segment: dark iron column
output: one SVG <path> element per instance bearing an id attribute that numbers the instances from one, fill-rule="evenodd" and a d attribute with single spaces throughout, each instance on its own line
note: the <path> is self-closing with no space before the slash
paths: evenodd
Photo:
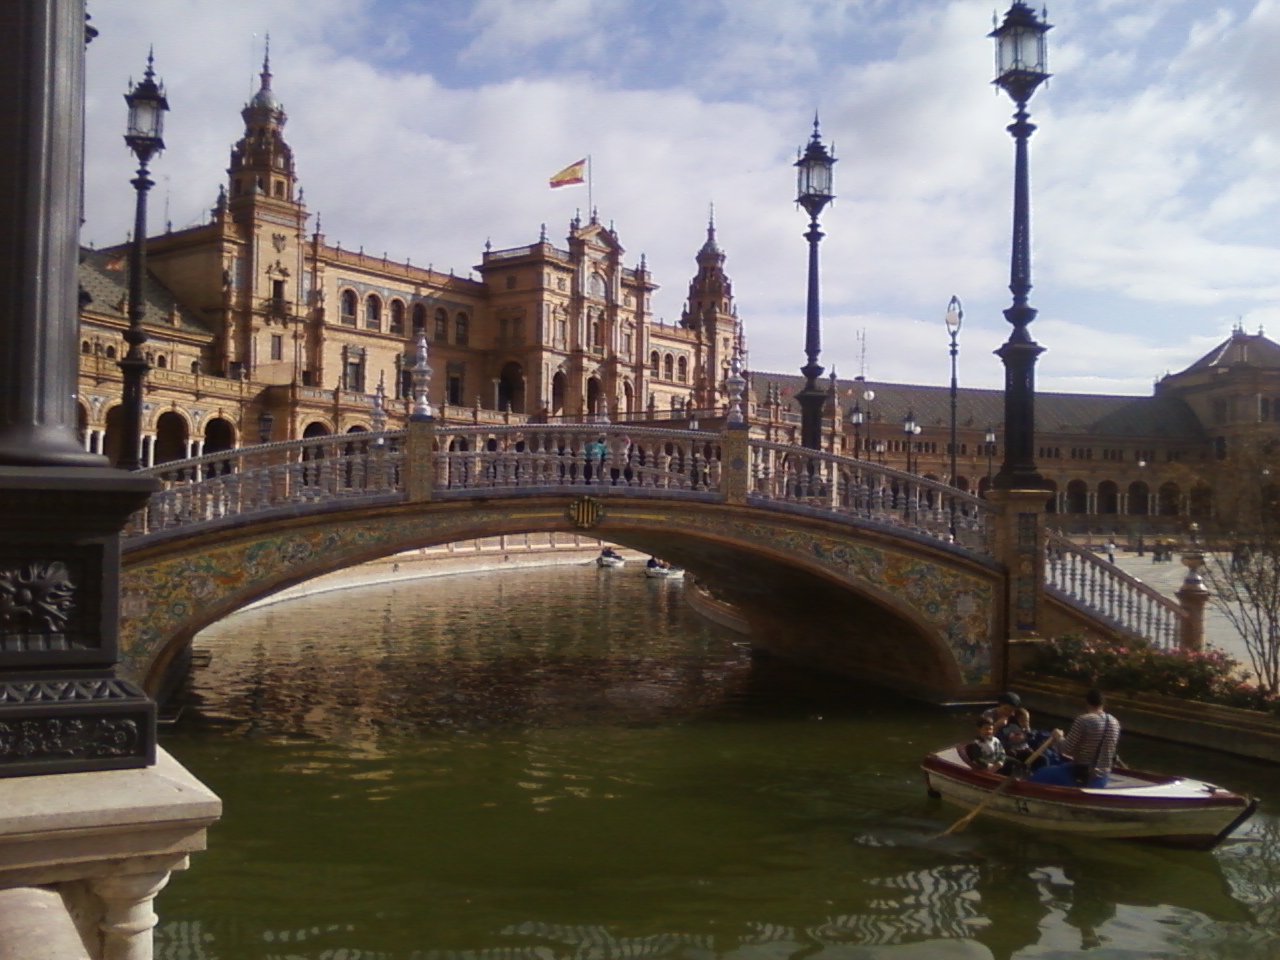
<path id="1" fill-rule="evenodd" d="M 1052 27 L 1040 21 L 1033 10 L 1020 0 L 1010 7 L 1001 26 L 989 35 L 997 41 L 997 77 L 993 82 L 1006 91 L 1017 106 L 1013 122 L 1007 129 L 1016 141 L 1010 290 L 1014 301 L 1003 313 L 1013 328 L 1007 342 L 996 352 L 1005 365 L 1005 448 L 1003 462 L 993 484 L 1000 489 L 1039 489 L 1045 485 L 1034 460 L 1035 405 L 1034 368 L 1037 359 L 1044 349 L 1031 338 L 1027 328 L 1038 312 L 1027 303 L 1031 288 L 1030 249 L 1030 204 L 1027 142 L 1036 127 L 1030 123 L 1026 106 L 1037 87 L 1050 76 L 1045 70 L 1045 33 Z"/>
<path id="2" fill-rule="evenodd" d="M 801 408 L 801 444 L 809 449 L 821 450 L 822 416 L 828 394 L 817 382 L 824 369 L 818 362 L 821 349 L 819 292 L 819 243 L 824 235 L 819 228 L 818 218 L 822 210 L 834 197 L 832 193 L 832 168 L 836 158 L 828 153 L 820 138 L 818 120 L 815 116 L 813 134 L 805 151 L 795 163 L 798 173 L 798 192 L 797 201 L 810 216 L 809 230 L 804 235 L 809 245 L 805 351 L 808 363 L 800 370 L 805 377 L 805 384 L 795 397 Z"/>
<path id="3" fill-rule="evenodd" d="M 130 514 L 144 504 L 156 481 L 109 468 L 104 457 L 85 453 L 75 431 L 78 348 L 78 239 L 80 222 L 86 26 L 84 0 L 11 0 L 0 5 L 0 33 L 8 42 L 0 66 L 0 121 L 9 135 L 0 139 L 0 416 L 0 777 L 143 766 L 155 760 L 155 706 L 135 685 L 116 677 L 120 574 L 119 534 Z"/>

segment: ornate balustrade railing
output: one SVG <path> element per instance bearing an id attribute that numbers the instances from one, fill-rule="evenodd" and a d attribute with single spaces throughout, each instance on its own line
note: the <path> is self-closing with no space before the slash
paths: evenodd
<path id="1" fill-rule="evenodd" d="M 396 494 L 403 489 L 405 431 L 386 431 L 378 433 L 364 432 L 259 445 L 203 455 L 198 458 L 159 465 L 141 472 L 161 480 L 164 486 L 131 521 L 125 536 L 138 535 L 259 513 L 301 504 Z"/>
<path id="2" fill-rule="evenodd" d="M 1100 618 L 1110 622 L 1125 632 L 1146 638 L 1166 649 L 1178 648 L 1187 616 L 1179 604 L 1086 549 L 1059 534 L 1049 533 L 1046 537 L 1045 581 L 1048 588 Z"/>
<path id="3" fill-rule="evenodd" d="M 445 498 L 498 491 L 571 489 L 716 500 L 725 498 L 724 436 L 718 432 L 609 424 L 482 424 L 459 426 L 437 424 L 432 433 L 431 496 Z M 313 438 L 241 448 L 150 468 L 144 472 L 163 481 L 163 488 L 135 518 L 128 532 L 137 535 L 325 501 L 404 496 L 408 433 L 401 430 Z M 942 484 L 868 462 L 770 442 L 749 442 L 746 487 L 750 502 L 794 505 L 898 528 L 986 553 L 991 504 Z"/>
<path id="4" fill-rule="evenodd" d="M 751 499 L 806 505 L 817 509 L 907 530 L 927 537 L 955 543 L 976 552 L 990 553 L 989 520 L 996 511 L 992 503 L 941 483 L 862 460 L 813 451 L 777 443 L 752 441 L 750 445 L 749 486 Z"/>
<path id="5" fill-rule="evenodd" d="M 437 427 L 436 435 L 434 494 L 444 496 L 464 491 L 507 489 L 590 488 L 599 492 L 663 491 L 686 495 L 717 495 L 721 489 L 721 437 L 718 433 L 606 424 L 509 425 L 505 426 Z"/>

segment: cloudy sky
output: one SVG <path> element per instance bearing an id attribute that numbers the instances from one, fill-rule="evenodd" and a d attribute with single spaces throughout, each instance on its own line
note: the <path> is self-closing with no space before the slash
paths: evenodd
<path id="1" fill-rule="evenodd" d="M 170 101 L 165 152 L 153 165 L 152 231 L 200 223 L 215 199 L 270 32 L 272 69 L 309 210 L 321 215 L 329 242 L 466 274 L 489 240 L 497 249 L 535 242 L 542 222 L 558 243 L 577 209 L 588 210 L 586 187 L 548 189 L 548 176 L 586 154 L 593 158 L 593 198 L 602 221 L 614 223 L 632 266 L 645 254 L 659 284 L 654 313 L 677 320 L 711 205 L 756 369 L 789 372 L 802 366 L 807 219 L 796 206 L 793 162 L 819 110 L 824 138 L 836 146 L 835 202 L 823 215 L 823 355 L 843 376 L 942 384 L 949 377 L 944 312 L 953 293 L 965 303 L 959 372 L 965 385 L 1000 387 L 1003 369 L 991 353 L 1005 339 L 1012 174 L 1011 103 L 992 87 L 991 0 L 190 0 L 88 0 L 99 37 L 90 47 L 86 242 L 119 243 L 132 223 L 131 158 L 122 141 L 127 84 L 141 73 L 150 44 Z M 1280 337 L 1280 21 L 1280 0 L 1075 0 L 1049 8 L 1052 80 L 1032 100 L 1033 276 L 1041 390 L 1147 394 L 1153 380 L 1198 358 L 1237 323 Z"/>

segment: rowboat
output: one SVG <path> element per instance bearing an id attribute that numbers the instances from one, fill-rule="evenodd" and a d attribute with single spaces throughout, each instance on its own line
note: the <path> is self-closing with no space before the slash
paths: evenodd
<path id="1" fill-rule="evenodd" d="M 928 754 L 921 765 L 929 794 L 970 810 L 989 800 L 981 815 L 1037 829 L 1098 838 L 1133 839 L 1204 850 L 1215 847 L 1254 814 L 1259 801 L 1204 781 L 1123 768 L 1113 769 L 1104 788 L 1083 788 L 1034 783 L 1016 778 L 997 793 L 1005 776 L 971 769 L 963 758 L 963 744 Z"/>
<path id="2" fill-rule="evenodd" d="M 596 557 L 596 564 L 602 568 L 619 568 L 624 566 L 625 562 L 625 558 L 616 554 L 606 554 L 602 553 Z"/>
<path id="3" fill-rule="evenodd" d="M 669 566 L 646 566 L 645 571 L 646 577 L 660 579 L 681 580 L 684 578 L 685 572 L 684 568 Z"/>

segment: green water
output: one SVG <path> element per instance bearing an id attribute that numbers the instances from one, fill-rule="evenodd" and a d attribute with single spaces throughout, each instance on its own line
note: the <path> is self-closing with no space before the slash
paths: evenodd
<path id="1" fill-rule="evenodd" d="M 1130 761 L 1202 776 L 1263 796 L 1264 810 L 1235 842 L 1210 855 L 1113 842 L 1061 841 L 982 822 L 942 842 L 929 839 L 959 814 L 925 796 L 917 766 L 925 751 L 968 733 L 967 717 L 753 660 L 739 638 L 706 624 L 684 607 L 679 584 L 645 580 L 639 571 L 573 567 L 440 579 L 329 594 L 240 614 L 199 637 L 214 659 L 194 675 L 196 703 L 163 744 L 225 799 L 226 811 L 204 852 L 160 896 L 157 956 L 166 960 L 410 960 L 714 960 L 802 960 L 1205 957 L 1268 960 L 1280 956 L 1280 820 L 1276 769 L 1130 738 L 1123 751 Z"/>

